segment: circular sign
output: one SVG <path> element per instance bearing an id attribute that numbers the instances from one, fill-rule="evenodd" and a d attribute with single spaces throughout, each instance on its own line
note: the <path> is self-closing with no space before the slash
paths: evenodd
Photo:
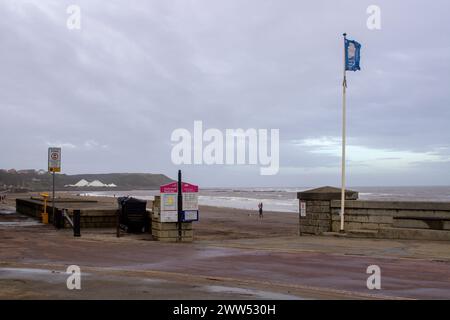
<path id="1" fill-rule="evenodd" d="M 59 158 L 59 154 L 56 152 L 52 152 L 50 157 L 51 157 L 52 160 L 58 160 Z"/>

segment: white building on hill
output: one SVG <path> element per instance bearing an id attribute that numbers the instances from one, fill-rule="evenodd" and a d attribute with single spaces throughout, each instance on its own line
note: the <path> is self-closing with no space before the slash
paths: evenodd
<path id="1" fill-rule="evenodd" d="M 103 183 L 99 180 L 95 180 L 91 182 L 88 181 L 84 179 L 83 179 L 74 184 L 65 185 L 65 187 L 79 187 L 77 188 L 84 187 L 116 187 L 118 186 L 113 183 L 109 184 L 105 184 Z"/>

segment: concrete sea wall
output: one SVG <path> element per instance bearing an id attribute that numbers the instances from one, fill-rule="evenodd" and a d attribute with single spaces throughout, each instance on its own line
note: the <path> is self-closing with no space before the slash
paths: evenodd
<path id="1" fill-rule="evenodd" d="M 111 208 L 82 208 L 80 209 L 81 228 L 108 228 L 116 226 L 117 209 Z M 16 208 L 17 212 L 39 219 L 41 219 L 41 215 L 44 209 L 44 205 L 43 201 L 32 199 L 24 199 L 18 198 L 16 201 Z M 69 202 L 63 203 L 59 202 L 55 202 L 55 211 L 59 213 L 61 212 L 62 208 L 68 208 L 68 214 L 72 219 L 73 211 L 74 210 L 69 208 L 69 204 L 74 204 Z M 53 223 L 53 219 L 52 212 L 53 208 L 50 202 L 47 206 L 47 210 L 49 221 L 49 223 Z M 64 220 L 64 227 L 70 227 L 69 223 Z"/>
<path id="2" fill-rule="evenodd" d="M 450 241 L 450 203 L 434 202 L 390 201 L 370 201 L 358 200 L 358 192 L 346 190 L 344 230 L 347 236 L 398 239 L 421 239 Z M 301 234 L 321 234 L 329 232 L 340 232 L 340 222 L 341 196 L 340 189 L 329 187 L 325 187 L 297 193 L 301 208 L 303 203 L 304 212 L 300 216 L 299 226 Z"/>

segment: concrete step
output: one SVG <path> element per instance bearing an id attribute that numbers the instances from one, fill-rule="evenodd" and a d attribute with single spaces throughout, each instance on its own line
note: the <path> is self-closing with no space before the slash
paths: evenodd
<path id="1" fill-rule="evenodd" d="M 340 237 L 365 238 L 392 239 L 399 239 L 422 240 L 450 241 L 450 230 L 437 230 L 414 228 L 397 228 L 393 227 L 391 228 L 382 228 L 378 230 L 358 229 L 351 230 L 347 230 L 346 233 L 327 232 L 322 235 Z"/>
<path id="2" fill-rule="evenodd" d="M 450 219 L 450 211 L 422 210 L 400 210 L 394 214 L 394 219 L 397 218 L 426 218 L 445 219 Z"/>
<path id="3" fill-rule="evenodd" d="M 323 232 L 322 235 L 325 236 L 342 237 L 347 237 L 347 233 L 335 232 Z"/>
<path id="4" fill-rule="evenodd" d="M 356 229 L 352 230 L 348 230 L 347 233 L 348 237 L 363 238 L 377 238 L 378 236 L 378 230 L 357 229 Z"/>
<path id="5" fill-rule="evenodd" d="M 450 241 L 450 230 L 433 230 L 429 229 L 407 228 L 398 228 L 392 227 L 394 228 L 382 228 L 378 231 L 377 238 L 400 239 L 428 240 L 446 241 Z"/>
<path id="6" fill-rule="evenodd" d="M 444 230 L 450 230 L 450 221 L 438 220 L 429 220 L 411 219 L 407 219 L 401 218 L 403 219 L 394 219 L 393 222 L 393 227 L 398 228 L 406 228 L 421 229 Z"/>

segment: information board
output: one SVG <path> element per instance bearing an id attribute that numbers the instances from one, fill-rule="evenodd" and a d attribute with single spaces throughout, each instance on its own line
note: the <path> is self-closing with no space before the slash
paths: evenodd
<path id="1" fill-rule="evenodd" d="M 198 186 L 185 182 L 181 182 L 182 204 L 182 211 L 179 218 L 178 215 L 178 182 L 173 182 L 168 184 L 160 186 L 161 204 L 161 222 L 178 222 L 178 218 L 182 221 L 198 221 Z"/>
<path id="2" fill-rule="evenodd" d="M 160 218 L 161 222 L 178 222 L 178 212 L 176 211 L 161 211 Z"/>
<path id="3" fill-rule="evenodd" d="M 182 216 L 181 218 L 183 222 L 187 222 L 198 221 L 199 219 L 199 211 L 197 210 L 185 210 L 182 212 Z"/>
<path id="4" fill-rule="evenodd" d="M 306 217 L 306 203 L 305 201 L 301 201 L 300 204 L 300 216 L 302 217 Z"/>
<path id="5" fill-rule="evenodd" d="M 182 206 L 183 210 L 198 210 L 198 193 L 183 193 Z"/>
<path id="6" fill-rule="evenodd" d="M 178 209 L 178 194 L 176 193 L 161 193 L 161 211 L 177 211 Z"/>

